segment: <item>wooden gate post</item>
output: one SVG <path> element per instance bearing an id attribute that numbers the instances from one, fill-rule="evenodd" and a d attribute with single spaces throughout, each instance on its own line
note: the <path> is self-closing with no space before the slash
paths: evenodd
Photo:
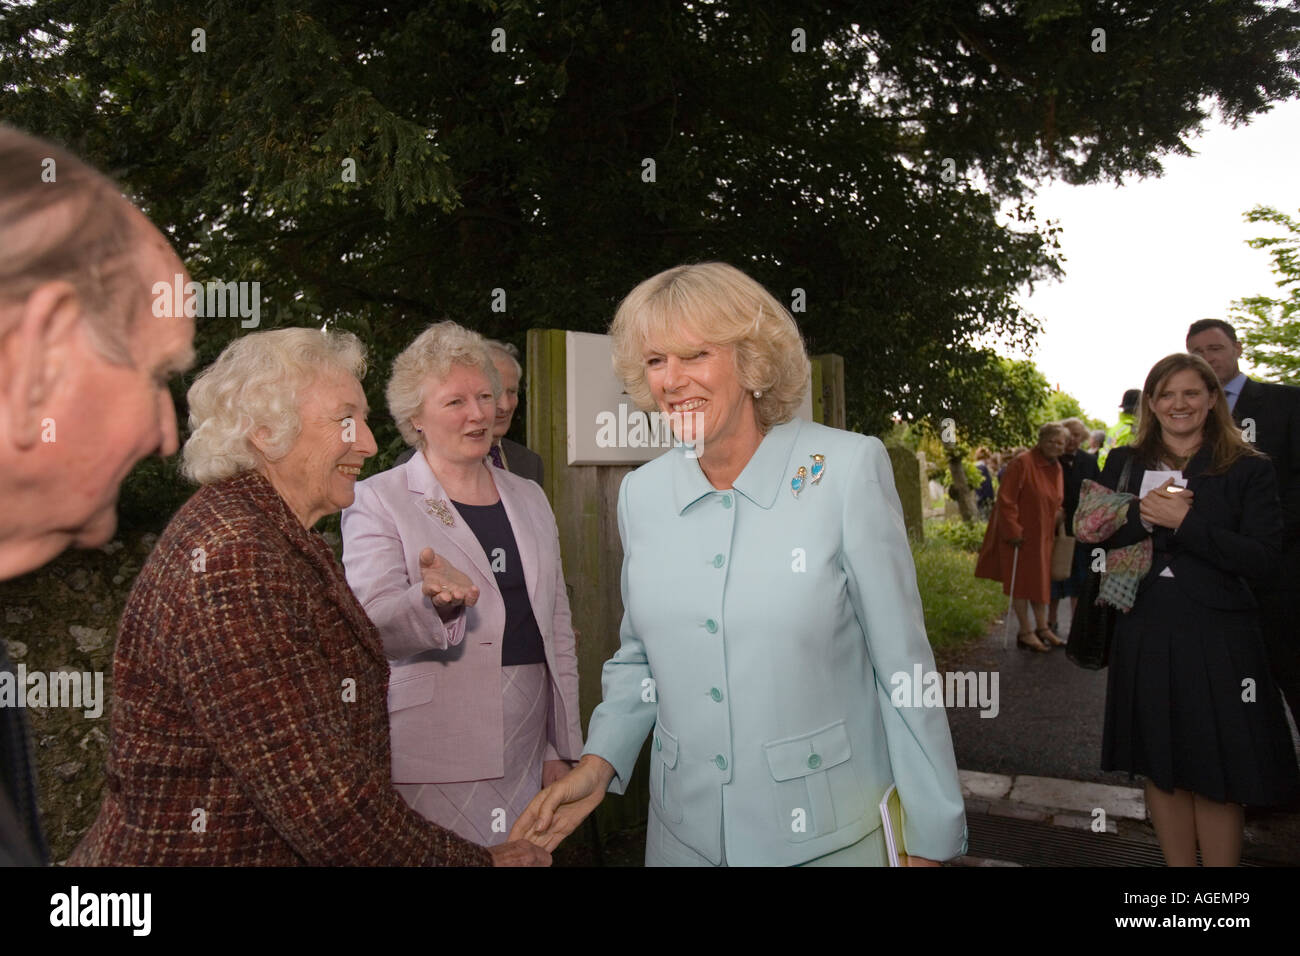
<path id="1" fill-rule="evenodd" d="M 543 458 L 546 490 L 556 517 L 569 599 L 578 640 L 580 716 L 584 739 L 592 710 L 601 700 L 601 672 L 604 664 L 619 648 L 619 629 L 623 612 L 620 588 L 622 548 L 617 525 L 617 497 L 621 482 L 634 466 L 568 465 L 567 426 L 566 331 L 534 328 L 527 333 L 527 444 Z M 649 746 L 645 746 L 638 759 L 633 778 L 623 798 L 606 798 L 594 815 L 602 833 L 644 824 L 648 809 Z"/>

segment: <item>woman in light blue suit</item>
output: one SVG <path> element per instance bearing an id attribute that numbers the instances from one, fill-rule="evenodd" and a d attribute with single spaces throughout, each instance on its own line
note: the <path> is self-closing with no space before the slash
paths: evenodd
<path id="1" fill-rule="evenodd" d="M 604 701 L 593 713 L 583 757 L 575 770 L 537 795 L 510 834 L 553 849 L 609 792 L 624 792 L 643 741 L 653 728 L 646 865 L 879 865 L 887 861 L 878 802 L 895 783 L 905 812 L 904 847 L 913 866 L 965 853 L 965 817 L 950 736 L 943 707 L 894 707 L 891 677 L 934 668 L 889 458 L 879 440 L 794 419 L 808 380 L 809 361 L 793 318 L 763 287 L 729 265 L 709 263 L 675 268 L 641 283 L 621 304 L 612 327 L 616 370 L 639 405 L 668 415 L 684 444 L 626 477 L 619 492 L 618 517 L 623 546 L 621 647 L 603 670 Z"/>

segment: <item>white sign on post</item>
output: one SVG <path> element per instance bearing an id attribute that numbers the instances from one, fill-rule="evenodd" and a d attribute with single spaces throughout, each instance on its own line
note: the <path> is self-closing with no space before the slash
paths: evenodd
<path id="1" fill-rule="evenodd" d="M 622 384 L 613 372 L 611 339 L 606 335 L 566 331 L 567 456 L 569 465 L 633 465 L 648 462 L 678 444 L 666 416 L 658 412 L 643 413 L 625 392 Z M 811 381 L 797 415 L 806 420 L 812 420 Z"/>

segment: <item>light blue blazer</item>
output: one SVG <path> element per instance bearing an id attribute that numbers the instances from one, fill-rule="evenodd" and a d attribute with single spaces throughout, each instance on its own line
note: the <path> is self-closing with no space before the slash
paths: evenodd
<path id="1" fill-rule="evenodd" d="M 795 865 L 846 847 L 880 827 L 879 800 L 895 782 L 904 807 L 906 852 L 942 861 L 966 852 L 964 808 L 947 720 L 942 707 L 894 707 L 890 675 L 934 670 L 913 565 L 888 453 L 877 439 L 796 420 L 772 428 L 730 491 L 713 489 L 695 460 L 679 447 L 626 476 L 619 492 L 618 517 L 623 546 L 621 647 L 602 670 L 604 699 L 591 716 L 586 749 L 614 765 L 611 792 L 624 793 L 640 748 L 653 727 L 649 799 L 670 833 L 713 862 L 735 865 Z M 800 464 L 811 468 L 813 453 L 826 456 L 822 480 L 794 497 L 789 484 Z"/>

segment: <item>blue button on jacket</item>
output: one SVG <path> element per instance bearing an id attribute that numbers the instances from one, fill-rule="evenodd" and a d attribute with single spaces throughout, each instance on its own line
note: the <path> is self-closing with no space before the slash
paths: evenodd
<path id="1" fill-rule="evenodd" d="M 712 488 L 695 459 L 680 446 L 627 476 L 619 492 L 618 517 L 623 546 L 621 647 L 603 668 L 603 701 L 592 715 L 586 749 L 614 765 L 611 792 L 623 793 L 642 745 L 653 727 L 649 796 L 660 819 L 676 838 L 712 861 L 738 865 L 795 865 L 848 846 L 881 826 L 878 802 L 895 781 L 906 813 L 906 851 L 941 861 L 965 853 L 967 828 L 946 714 L 941 707 L 894 707 L 890 676 L 934 668 L 890 460 L 880 440 L 797 420 L 773 427 L 728 493 Z M 811 469 L 812 453 L 826 456 L 825 476 L 795 497 L 789 486 L 800 464 Z"/>

